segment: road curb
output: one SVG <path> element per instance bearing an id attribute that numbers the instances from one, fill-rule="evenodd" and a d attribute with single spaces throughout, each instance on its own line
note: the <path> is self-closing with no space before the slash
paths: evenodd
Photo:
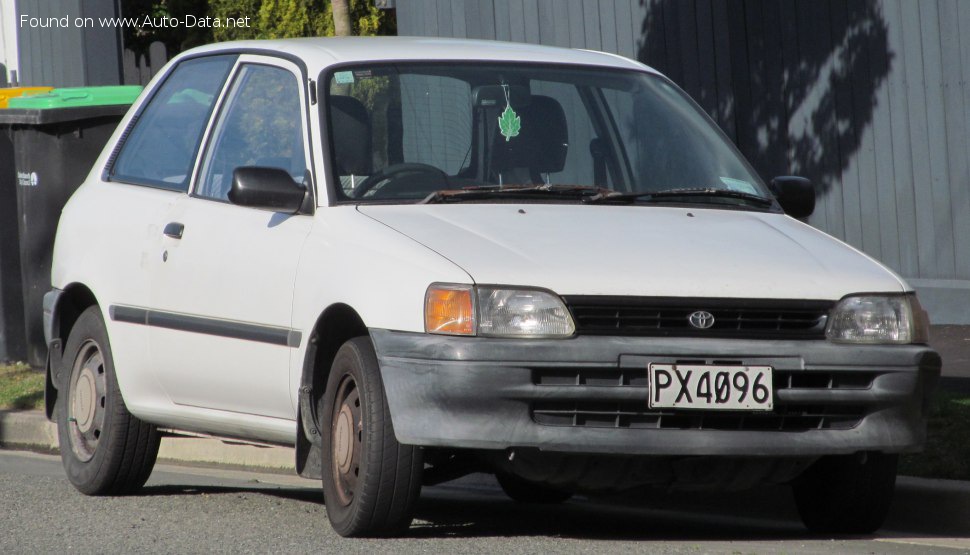
<path id="1" fill-rule="evenodd" d="M 295 472 L 293 449 L 289 448 L 246 444 L 206 437 L 163 437 L 158 457 L 162 461 L 227 466 L 275 471 Z M 48 420 L 41 411 L 0 411 L 0 447 L 48 452 L 58 452 L 58 443 L 56 425 Z"/>

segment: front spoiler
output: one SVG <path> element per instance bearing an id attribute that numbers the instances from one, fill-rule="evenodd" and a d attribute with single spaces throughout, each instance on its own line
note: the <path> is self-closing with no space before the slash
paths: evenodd
<path id="1" fill-rule="evenodd" d="M 941 362 L 937 353 L 924 345 L 858 346 L 809 341 L 612 337 L 579 337 L 563 340 L 529 340 L 452 337 L 371 329 L 396 435 L 401 443 L 433 447 L 484 449 L 534 448 L 551 452 L 626 455 L 733 456 L 816 456 L 854 453 L 861 451 L 904 452 L 919 450 L 925 439 L 925 413 L 929 396 L 939 378 Z M 866 415 L 852 429 L 813 429 L 794 431 L 671 429 L 547 425 L 537 423 L 531 411 L 535 403 L 561 400 L 598 403 L 633 403 L 647 400 L 647 387 L 587 385 L 537 385 L 535 374 L 550 369 L 583 369 L 587 372 L 626 370 L 645 373 L 648 362 L 668 362 L 680 359 L 731 360 L 770 365 L 780 372 L 872 373 L 874 377 L 869 388 L 791 388 L 775 391 L 776 404 L 864 405 Z"/>

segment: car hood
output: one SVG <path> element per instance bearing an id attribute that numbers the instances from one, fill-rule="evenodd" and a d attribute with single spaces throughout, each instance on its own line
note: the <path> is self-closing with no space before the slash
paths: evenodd
<path id="1" fill-rule="evenodd" d="M 781 214 L 717 209 L 644 206 L 533 204 L 431 204 L 427 205 L 360 205 L 359 211 L 439 253 L 465 270 L 478 283 L 543 287 L 560 294 L 696 297 L 837 299 L 853 292 L 900 292 L 910 289 L 898 276 L 859 251 L 807 225 Z"/>

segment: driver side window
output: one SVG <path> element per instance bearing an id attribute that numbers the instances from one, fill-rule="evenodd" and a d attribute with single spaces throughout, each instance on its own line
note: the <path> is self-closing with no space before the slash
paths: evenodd
<path id="1" fill-rule="evenodd" d="M 250 165 L 283 169 L 299 183 L 303 180 L 307 165 L 304 148 L 303 119 L 300 105 L 299 82 L 290 71 L 274 66 L 247 64 L 238 72 L 216 125 L 195 192 L 196 196 L 227 202 L 234 169 Z"/>

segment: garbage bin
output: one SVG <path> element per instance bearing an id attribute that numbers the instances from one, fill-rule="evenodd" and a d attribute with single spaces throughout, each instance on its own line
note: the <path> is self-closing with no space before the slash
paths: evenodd
<path id="1" fill-rule="evenodd" d="M 40 94 L 47 93 L 52 90 L 52 87 L 17 87 L 13 88 L 4 88 L 0 89 L 0 109 L 8 108 L 8 103 L 10 99 L 26 95 Z"/>
<path id="2" fill-rule="evenodd" d="M 9 109 L 0 110 L 0 127 L 12 142 L 14 172 L 13 187 L 16 191 L 16 216 L 19 238 L 20 273 L 22 288 L 23 321 L 26 341 L 26 361 L 32 366 L 39 368 L 45 364 L 47 351 L 43 330 L 43 296 L 50 288 L 51 258 L 57 223 L 64 204 L 85 178 L 119 122 L 143 87 L 97 87 L 54 89 L 50 93 L 9 99 Z"/>
<path id="3" fill-rule="evenodd" d="M 23 293 L 21 283 L 21 273 L 17 219 L 16 185 L 14 167 L 13 145 L 10 135 L 0 132 L 0 362 L 12 360 L 26 360 L 26 346 L 23 309 Z M 8 101 L 12 98 L 27 94 L 37 94 L 49 92 L 51 87 L 0 88 L 0 109 L 8 108 Z"/>

